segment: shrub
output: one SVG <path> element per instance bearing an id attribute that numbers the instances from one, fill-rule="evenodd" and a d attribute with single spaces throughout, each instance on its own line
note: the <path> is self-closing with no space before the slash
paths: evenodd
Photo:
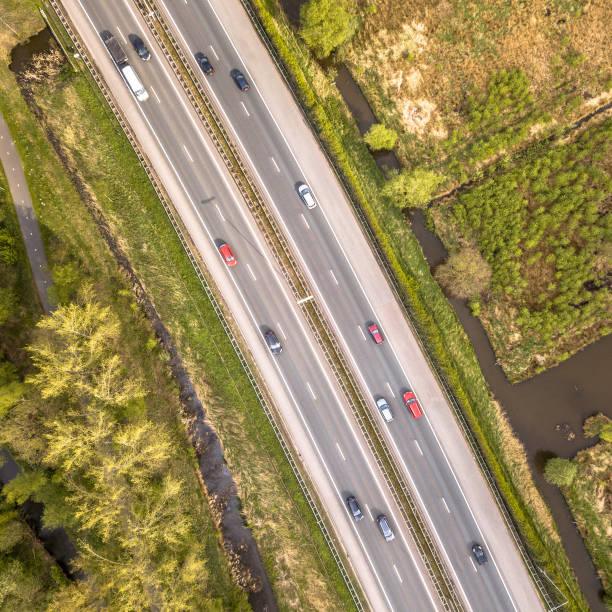
<path id="1" fill-rule="evenodd" d="M 567 487 L 571 485 L 577 473 L 578 466 L 569 460 L 562 458 L 552 458 L 547 461 L 544 472 L 544 476 L 547 481 L 548 482 L 559 487 Z"/>
<path id="2" fill-rule="evenodd" d="M 390 198 L 395 205 L 403 207 L 422 207 L 430 201 L 443 178 L 431 170 L 427 170 L 422 168 L 417 168 L 413 170 L 404 170 L 400 173 L 395 172 L 383 188 L 381 192 L 383 196 Z"/>
<path id="3" fill-rule="evenodd" d="M 464 298 L 472 298 L 478 296 L 489 286 L 492 276 L 491 267 L 478 250 L 472 247 L 466 247 L 455 253 L 451 254 L 447 261 L 439 266 L 435 272 L 435 278 L 444 289 L 453 297 Z"/>
<path id="4" fill-rule="evenodd" d="M 374 124 L 363 137 L 368 146 L 373 150 L 389 150 L 393 148 L 396 143 L 398 136 L 397 132 L 391 128 L 387 128 L 384 124 Z"/>
<path id="5" fill-rule="evenodd" d="M 359 25 L 358 18 L 349 11 L 348 3 L 344 0 L 310 0 L 300 8 L 300 34 L 318 58 L 325 58 L 336 48 L 352 39 Z"/>

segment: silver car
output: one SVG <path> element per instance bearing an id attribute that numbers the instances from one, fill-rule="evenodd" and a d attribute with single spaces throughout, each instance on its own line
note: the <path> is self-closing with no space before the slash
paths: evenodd
<path id="1" fill-rule="evenodd" d="M 376 404 L 382 416 L 386 422 L 390 422 L 393 420 L 393 416 L 389 406 L 384 398 L 382 397 L 376 400 Z"/>
<path id="2" fill-rule="evenodd" d="M 382 514 L 377 517 L 377 522 L 383 536 L 387 542 L 394 540 L 394 534 L 389 525 L 386 515 Z"/>
<path id="3" fill-rule="evenodd" d="M 312 209 L 316 207 L 317 203 L 311 190 L 310 190 L 309 186 L 304 183 L 298 183 L 297 188 L 298 193 L 300 197 L 308 209 Z"/>

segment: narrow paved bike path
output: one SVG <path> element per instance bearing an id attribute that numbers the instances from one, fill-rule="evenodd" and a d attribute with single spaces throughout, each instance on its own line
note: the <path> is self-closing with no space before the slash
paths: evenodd
<path id="1" fill-rule="evenodd" d="M 48 265 L 39 228 L 19 155 L 8 127 L 0 112 L 0 162 L 2 163 L 14 204 L 27 253 L 40 300 L 45 314 L 49 313 L 53 307 L 48 295 L 48 290 L 54 285 Z"/>

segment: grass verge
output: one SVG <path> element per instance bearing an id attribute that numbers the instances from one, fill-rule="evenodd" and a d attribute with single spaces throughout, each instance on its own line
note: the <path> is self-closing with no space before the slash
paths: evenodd
<path id="1" fill-rule="evenodd" d="M 169 330 L 224 445 L 226 459 L 239 488 L 245 517 L 253 531 L 282 609 L 323 609 L 352 608 L 346 588 L 284 455 L 244 373 L 155 194 L 126 139 L 83 77 L 65 73 L 58 81 L 35 97 L 47 126 L 61 142 L 71 168 L 78 171 L 105 216 Z M 64 243 L 70 245 L 70 253 L 77 253 L 79 265 L 96 276 L 115 278 L 116 269 L 83 205 L 16 88 L 13 75 L 2 64 L 0 78 L 4 84 L 0 107 L 9 117 L 13 133 L 19 133 L 18 146 L 23 160 L 48 250 L 59 258 Z M 42 27 L 38 20 L 27 35 Z M 34 10 L 36 3 L 31 1 L 29 10 Z"/>
<path id="2" fill-rule="evenodd" d="M 290 76 L 292 83 L 358 207 L 356 212 L 364 218 L 376 241 L 376 246 L 394 276 L 394 283 L 431 357 L 453 391 L 481 448 L 523 538 L 536 562 L 553 580 L 568 600 L 568 608 L 574 610 L 588 610 L 564 551 L 552 517 L 533 483 L 523 450 L 499 407 L 493 400 L 481 372 L 474 352 L 457 318 L 432 277 L 417 240 L 407 226 L 401 212 L 381 201 L 379 190 L 384 181 L 339 96 L 289 26 L 275 0 L 252 0 L 265 30 Z"/>

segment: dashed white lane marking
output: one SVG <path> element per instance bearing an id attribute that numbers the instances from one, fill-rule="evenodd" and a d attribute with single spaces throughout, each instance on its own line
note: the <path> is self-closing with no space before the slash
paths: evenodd
<path id="1" fill-rule="evenodd" d="M 279 323 L 277 323 L 277 327 L 279 330 L 284 340 L 288 339 L 287 338 L 285 333 L 282 327 Z"/>
<path id="2" fill-rule="evenodd" d="M 367 340 L 366 336 L 361 326 L 358 326 L 358 328 L 361 333 L 363 337 L 364 341 L 368 341 Z"/>
<path id="3" fill-rule="evenodd" d="M 188 150 L 186 146 L 187 145 L 183 145 L 184 150 L 186 155 L 191 162 L 193 162 L 193 159 Z"/>
<path id="4" fill-rule="evenodd" d="M 415 438 L 414 442 L 416 446 L 418 451 L 419 451 L 420 455 L 423 455 L 423 452 L 417 440 Z"/>
<path id="5" fill-rule="evenodd" d="M 365 506 L 367 511 L 369 515 L 371 520 L 372 520 L 373 522 L 374 518 L 368 505 L 366 504 Z"/>
<path id="6" fill-rule="evenodd" d="M 219 57 L 214 48 L 212 45 L 209 45 L 210 48 L 213 54 L 217 61 L 219 60 Z"/>
<path id="7" fill-rule="evenodd" d="M 395 564 L 393 564 L 393 567 L 400 583 L 403 583 L 403 580 Z"/>
<path id="8" fill-rule="evenodd" d="M 343 460 L 346 461 L 346 459 L 338 443 L 336 441 L 336 445 L 339 453 Z"/>
<path id="9" fill-rule="evenodd" d="M 152 85 L 148 88 L 151 90 L 155 97 L 158 103 L 161 103 L 160 99 Z"/>
<path id="10" fill-rule="evenodd" d="M 335 276 L 333 272 L 334 271 L 330 269 L 329 272 L 336 285 L 340 284 L 338 282 L 338 281 Z"/>
<path id="11" fill-rule="evenodd" d="M 303 221 L 307 228 L 308 229 L 310 229 L 310 227 L 303 213 L 301 213 L 301 217 Z"/>
<path id="12" fill-rule="evenodd" d="M 117 24 L 116 28 L 124 42 L 127 43 L 127 40 L 124 35 L 121 31 L 118 25 Z"/>
<path id="13" fill-rule="evenodd" d="M 271 157 L 272 164 L 273 164 L 277 172 L 280 172 L 280 169 L 277 163 L 274 158 L 275 157 Z"/>
<path id="14" fill-rule="evenodd" d="M 308 388 L 310 393 L 314 400 L 318 399 L 314 392 L 310 384 L 310 383 L 307 382 L 306 384 Z"/>
<path id="15" fill-rule="evenodd" d="M 225 219 L 218 204 L 215 204 L 215 206 L 222 221 L 225 222 Z"/>
<path id="16" fill-rule="evenodd" d="M 396 396 L 389 382 L 387 380 L 386 384 L 392 396 L 395 398 Z"/>
<path id="17" fill-rule="evenodd" d="M 471 557 L 468 557 L 473 567 L 475 573 L 476 571 L 476 574 L 478 570 L 477 569 L 476 565 Z"/>
<path id="18" fill-rule="evenodd" d="M 250 116 L 250 114 L 245 105 L 243 101 L 240 102 L 240 103 L 243 108 L 243 109 L 247 116 Z"/>
<path id="19" fill-rule="evenodd" d="M 257 280 L 256 277 L 253 272 L 250 265 L 247 263 L 246 265 L 253 279 L 254 280 L 256 281 Z"/>
<path id="20" fill-rule="evenodd" d="M 451 513 L 450 509 L 444 497 L 441 498 L 441 499 L 446 510 L 449 514 Z"/>

